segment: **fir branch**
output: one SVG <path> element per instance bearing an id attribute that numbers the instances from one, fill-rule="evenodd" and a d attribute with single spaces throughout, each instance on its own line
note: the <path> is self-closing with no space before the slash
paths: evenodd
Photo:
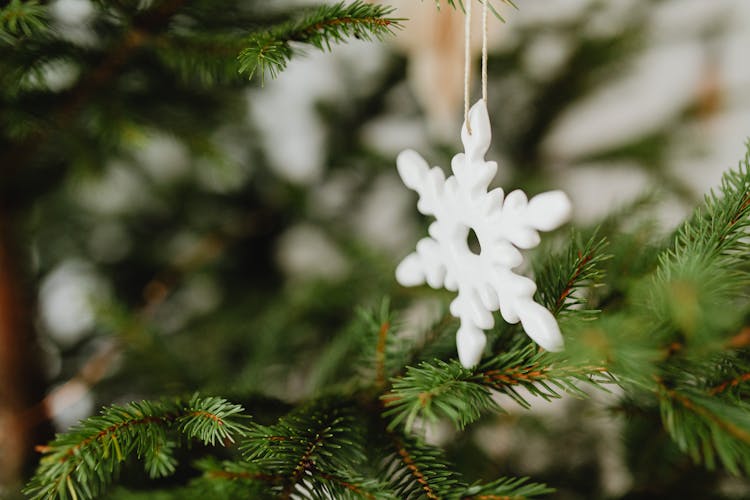
<path id="1" fill-rule="evenodd" d="M 715 468 L 718 461 L 733 474 L 750 473 L 750 406 L 743 402 L 729 402 L 713 397 L 708 397 L 690 388 L 671 388 L 659 380 L 657 385 L 663 424 L 677 445 L 697 463 L 702 463 L 709 469 Z"/>
<path id="2" fill-rule="evenodd" d="M 531 500 L 540 496 L 549 494 L 554 492 L 554 489 L 550 488 L 543 484 L 530 482 L 526 476 L 521 478 L 502 478 L 484 485 L 480 484 L 476 484 L 469 487 L 460 496 L 461 500 Z"/>
<path id="3" fill-rule="evenodd" d="M 388 428 L 392 429 L 401 424 L 408 430 L 412 428 L 418 416 L 433 422 L 443 416 L 449 418 L 457 427 L 462 429 L 487 411 L 500 409 L 491 397 L 491 391 L 472 371 L 464 368 L 456 361 L 446 362 L 435 359 L 432 363 L 424 362 L 417 367 L 407 367 L 406 375 L 393 381 L 393 390 L 382 397 L 387 409 L 383 415 L 392 418 Z"/>
<path id="4" fill-rule="evenodd" d="M 352 37 L 365 40 L 382 39 L 399 27 L 401 19 L 386 17 L 394 11 L 391 7 L 369 4 L 359 0 L 349 3 L 341 2 L 331 5 L 323 5 L 299 20 L 286 22 L 263 32 L 252 34 L 248 40 L 249 46 L 240 52 L 238 57 L 240 73 L 246 73 L 250 79 L 258 71 L 262 78 L 267 73 L 273 78 L 283 71 L 294 53 L 291 43 L 296 42 L 311 45 L 317 49 L 330 51 L 332 44 L 342 42 L 345 38 Z"/>
<path id="5" fill-rule="evenodd" d="M 268 492 L 275 486 L 282 485 L 283 477 L 261 471 L 257 465 L 240 460 L 228 460 L 220 461 L 213 457 L 206 457 L 197 461 L 195 467 L 202 471 L 202 476 L 192 481 L 190 485 L 191 490 L 202 494 L 199 498 L 223 498 L 227 499 L 236 498 L 269 498 Z"/>
<path id="6" fill-rule="evenodd" d="M 726 343 L 726 347 L 732 349 L 738 349 L 745 348 L 750 346 L 750 326 L 746 326 L 741 329 L 741 331 L 729 339 Z"/>
<path id="7" fill-rule="evenodd" d="M 364 498 L 368 500 L 375 500 L 376 496 L 375 495 L 364 490 L 362 485 L 351 482 L 332 474 L 321 472 L 317 472 L 317 474 L 322 480 L 330 482 L 354 494 L 358 497 Z"/>
<path id="8" fill-rule="evenodd" d="M 743 372 L 743 373 L 736 375 L 729 379 L 723 381 L 710 389 L 709 394 L 713 396 L 724 392 L 731 389 L 735 388 L 744 383 L 750 380 L 750 372 Z"/>
<path id="9" fill-rule="evenodd" d="M 383 469 L 387 476 L 390 486 L 398 498 L 426 498 L 430 500 L 438 500 L 448 496 L 453 489 L 462 487 L 457 476 L 451 469 L 439 449 L 423 443 L 416 439 L 408 437 L 392 432 L 387 432 L 391 445 L 391 449 L 383 463 Z"/>
<path id="10" fill-rule="evenodd" d="M 4 41 L 8 43 L 12 43 L 23 36 L 29 37 L 36 33 L 44 31 L 47 27 L 47 8 L 35 0 L 11 0 L 8 4 L 0 9 L 0 41 Z"/>
<path id="11" fill-rule="evenodd" d="M 661 323 L 666 342 L 672 341 L 674 332 L 681 334 L 680 342 L 689 339 L 698 340 L 697 345 L 723 348 L 722 337 L 744 319 L 742 308 L 728 306 L 750 281 L 747 265 L 750 252 L 750 239 L 747 234 L 750 227 L 750 152 L 737 170 L 728 172 L 723 176 L 719 192 L 711 192 L 706 198 L 704 206 L 696 210 L 693 216 L 676 231 L 672 247 L 660 255 L 658 268 L 645 287 L 643 308 L 655 316 L 655 322 Z M 717 308 L 725 309 L 725 314 L 714 314 Z"/>
<path id="12" fill-rule="evenodd" d="M 537 300 L 546 307 L 556 316 L 572 312 L 582 316 L 590 316 L 599 311 L 591 309 L 586 309 L 586 300 L 579 295 L 581 290 L 588 286 L 595 286 L 603 280 L 604 273 L 601 267 L 604 262 L 612 257 L 604 252 L 608 244 L 606 238 L 598 236 L 596 232 L 584 243 L 579 232 L 572 231 L 567 247 L 561 252 L 550 254 L 541 262 L 536 265 Z"/>
<path id="13" fill-rule="evenodd" d="M 338 491 L 367 491 L 370 495 L 370 489 L 375 489 L 369 480 L 358 479 L 352 468 L 366 461 L 362 442 L 364 430 L 350 410 L 340 404 L 327 400 L 314 401 L 281 419 L 277 424 L 270 426 L 253 425 L 245 441 L 240 447 L 246 459 L 270 477 L 278 477 L 282 480 L 272 488 L 282 498 L 289 498 L 300 489 L 319 494 L 333 487 Z"/>
<path id="14" fill-rule="evenodd" d="M 709 356 L 692 357 L 685 359 L 674 360 L 663 372 L 665 379 L 668 375 L 670 380 L 678 381 L 681 385 L 690 387 L 712 397 L 744 399 L 746 395 L 750 394 L 750 387 L 747 383 L 750 379 L 750 361 L 747 357 L 747 351 L 736 351 L 730 350 L 719 352 Z"/>
<path id="15" fill-rule="evenodd" d="M 385 448 L 386 457 L 381 462 L 383 471 L 396 498 L 414 498 L 466 500 L 487 500 L 498 499 L 519 500 L 532 499 L 552 491 L 543 484 L 529 483 L 527 478 L 501 478 L 486 484 L 476 483 L 470 486 L 463 483 L 443 455 L 442 451 L 415 438 L 391 431 L 385 431 L 390 442 L 390 450 Z"/>
<path id="16" fill-rule="evenodd" d="M 129 456 L 134 455 L 143 460 L 147 472 L 153 477 L 167 476 L 175 470 L 176 462 L 171 451 L 180 443 L 180 435 L 190 439 L 197 439 L 206 444 L 227 444 L 246 429 L 235 420 L 243 408 L 220 398 L 212 397 L 202 398 L 196 395 L 188 401 L 133 402 L 123 406 L 114 405 L 103 410 L 101 415 L 90 417 L 42 448 L 45 455 L 41 460 L 40 465 L 25 491 L 32 499 L 91 499 L 102 493 L 118 472 L 123 461 Z"/>
<path id="17" fill-rule="evenodd" d="M 403 358 L 410 350 L 410 339 L 406 339 L 399 335 L 399 321 L 390 308 L 390 302 L 387 298 L 382 300 L 379 308 L 370 310 L 359 309 L 355 330 L 355 334 L 357 338 L 356 355 L 358 359 L 353 362 L 360 380 L 364 386 L 372 386 L 377 390 L 382 391 L 387 385 L 388 379 L 403 367 Z"/>
<path id="18" fill-rule="evenodd" d="M 157 55 L 185 81 L 193 82 L 197 81 L 204 85 L 209 86 L 221 82 L 232 82 L 238 80 L 236 65 L 236 54 L 245 47 L 245 37 L 234 34 L 214 34 L 206 35 L 198 33 L 168 33 L 155 39 L 152 45 Z"/>
<path id="19" fill-rule="evenodd" d="M 680 264 L 693 255 L 699 255 L 707 260 L 720 260 L 722 267 L 728 268 L 742 263 L 747 257 L 748 244 L 747 232 L 750 227 L 750 150 L 737 170 L 731 170 L 723 175 L 718 193 L 712 190 L 705 198 L 704 207 L 696 210 L 694 215 L 679 228 L 675 234 L 673 248 L 661 255 L 658 275 L 662 277 L 669 267 Z"/>
<path id="20" fill-rule="evenodd" d="M 604 367 L 566 365 L 563 359 L 536 350 L 535 346 L 528 344 L 513 348 L 492 358 L 475 370 L 465 369 L 456 361 L 447 362 L 436 360 L 431 363 L 422 363 L 417 367 L 409 367 L 405 376 L 394 380 L 392 391 L 382 397 L 387 409 L 384 414 L 392 419 L 390 428 L 403 424 L 410 430 L 418 417 L 432 421 L 445 416 L 460 429 L 479 418 L 484 412 L 502 410 L 491 397 L 493 391 L 505 393 L 525 409 L 530 406 L 525 394 L 521 394 L 518 389 L 523 388 L 531 395 L 547 400 L 561 397 L 563 392 L 579 396 L 585 395 L 578 386 L 581 381 L 599 386 L 616 382 Z"/>

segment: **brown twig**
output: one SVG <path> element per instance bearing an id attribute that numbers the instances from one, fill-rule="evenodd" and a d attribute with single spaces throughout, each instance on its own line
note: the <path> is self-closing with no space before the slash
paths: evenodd
<path id="1" fill-rule="evenodd" d="M 294 488 L 300 480 L 305 472 L 314 468 L 314 463 L 312 457 L 316 450 L 323 442 L 323 433 L 319 432 L 303 454 L 294 470 L 290 479 L 285 486 L 279 498 L 286 499 L 291 498 Z"/>
<path id="2" fill-rule="evenodd" d="M 583 256 L 579 250 L 578 255 L 579 261 L 574 272 L 568 280 L 563 290 L 556 301 L 554 312 L 556 316 L 561 311 L 565 301 L 572 292 L 577 280 L 583 271 L 584 267 L 588 264 L 593 257 L 592 253 L 585 256 Z"/>
<path id="3" fill-rule="evenodd" d="M 61 461 L 65 461 L 70 457 L 77 455 L 80 449 L 95 441 L 100 440 L 114 434 L 122 429 L 126 429 L 135 426 L 159 423 L 170 423 L 184 416 L 199 416 L 207 418 L 216 422 L 221 426 L 225 425 L 223 419 L 217 415 L 204 411 L 194 411 L 182 414 L 176 413 L 170 413 L 160 416 L 152 416 L 129 420 L 112 425 L 81 441 L 67 450 Z M 42 451 L 49 452 L 54 451 L 54 447 L 47 447 Z"/>
<path id="4" fill-rule="evenodd" d="M 400 439 L 394 433 L 388 432 L 389 435 L 393 441 L 397 452 L 404 464 L 409 470 L 412 475 L 421 486 L 426 496 L 430 500 L 439 500 L 440 498 L 429 484 L 423 473 L 417 465 Z"/>
<path id="5" fill-rule="evenodd" d="M 731 338 L 729 340 L 726 345 L 727 347 L 736 349 L 743 348 L 750 346 L 750 326 L 746 326 L 740 330 L 740 332 Z"/>
<path id="6" fill-rule="evenodd" d="M 356 26 L 363 25 L 371 25 L 383 27 L 392 26 L 393 20 L 375 17 L 365 17 L 361 18 L 347 17 L 343 17 L 335 19 L 318 22 L 302 30 L 291 37 L 291 41 L 305 42 L 313 35 L 321 31 L 325 28 L 332 26 L 352 25 Z"/>
<path id="7" fill-rule="evenodd" d="M 550 367 L 541 367 L 537 365 L 530 366 L 521 366 L 511 367 L 501 370 L 491 370 L 481 373 L 483 382 L 491 386 L 506 385 L 517 385 L 523 383 L 532 383 L 549 379 Z M 605 373 L 609 371 L 606 367 L 600 366 L 586 366 L 582 367 L 559 367 L 554 370 L 559 374 L 566 375 L 589 375 Z"/>
<path id="8" fill-rule="evenodd" d="M 657 380 L 659 387 L 668 397 L 677 402 L 686 409 L 691 411 L 709 420 L 735 437 L 750 445 L 750 433 L 732 423 L 722 419 L 717 415 L 710 411 L 706 408 L 696 403 L 673 389 L 668 388 L 662 381 Z"/>
<path id="9" fill-rule="evenodd" d="M 712 388 L 709 392 L 709 394 L 714 395 L 721 393 L 727 390 L 727 389 L 736 387 L 742 383 L 750 380 L 750 373 L 744 373 L 731 379 L 725 381 Z"/>
<path id="10" fill-rule="evenodd" d="M 547 378 L 546 374 L 549 369 L 546 367 L 539 368 L 534 366 L 528 367 L 513 367 L 502 370 L 490 370 L 483 373 L 483 382 L 489 385 L 516 385 L 522 383 L 531 383 L 537 381 L 543 380 Z"/>

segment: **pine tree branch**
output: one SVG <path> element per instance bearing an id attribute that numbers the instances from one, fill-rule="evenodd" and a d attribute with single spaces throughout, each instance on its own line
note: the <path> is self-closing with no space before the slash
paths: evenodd
<path id="1" fill-rule="evenodd" d="M 44 31 L 47 27 L 47 11 L 46 7 L 35 0 L 11 0 L 8 4 L 0 9 L 0 42 L 5 42 L 11 44 L 15 43 L 24 36 L 28 37 L 38 32 Z"/>
<path id="2" fill-rule="evenodd" d="M 713 396 L 724 392 L 728 390 L 736 387 L 745 382 L 750 381 L 750 372 L 745 372 L 722 382 L 709 390 L 709 394 Z"/>
<path id="3" fill-rule="evenodd" d="M 531 499 L 553 491 L 542 484 L 529 483 L 527 478 L 503 478 L 484 484 L 479 483 L 469 486 L 462 482 L 438 448 L 426 444 L 414 438 L 392 431 L 384 430 L 384 438 L 390 441 L 390 450 L 386 452 L 386 458 L 380 461 L 396 498 L 418 498 L 459 500 L 468 499 L 477 499 L 508 498 L 515 500 Z"/>
<path id="4" fill-rule="evenodd" d="M 360 0 L 348 4 L 343 2 L 331 5 L 323 5 L 300 20 L 283 23 L 263 32 L 251 35 L 248 40 L 249 46 L 240 52 L 238 57 L 240 73 L 246 73 L 251 79 L 257 71 L 262 79 L 267 72 L 273 79 L 283 71 L 294 53 L 291 43 L 296 42 L 311 45 L 321 50 L 330 50 L 333 43 L 342 42 L 345 38 L 352 37 L 365 40 L 382 39 L 400 27 L 400 19 L 387 17 L 394 10 L 389 7 L 364 3 Z"/>
<path id="5" fill-rule="evenodd" d="M 698 254 L 708 259 L 721 259 L 724 265 L 738 264 L 746 255 L 743 251 L 747 249 L 746 231 L 750 225 L 750 150 L 743 161 L 739 163 L 739 169 L 724 173 L 718 193 L 711 191 L 706 197 L 704 207 L 697 210 L 693 216 L 676 231 L 673 248 L 665 253 L 660 260 L 661 274 L 669 265 L 683 262 L 690 255 Z"/>
<path id="6" fill-rule="evenodd" d="M 358 481 L 353 469 L 359 464 L 366 463 L 362 441 L 364 430 L 349 408 L 330 400 L 314 401 L 281 419 L 273 426 L 252 425 L 245 441 L 240 447 L 247 461 L 255 465 L 262 472 L 282 479 L 275 489 L 280 498 L 289 498 L 303 489 L 318 493 L 331 486 L 331 477 L 340 478 L 333 484 L 341 489 L 351 491 L 352 486 L 369 493 L 367 481 Z"/>
<path id="7" fill-rule="evenodd" d="M 729 421 L 725 420 L 718 414 L 714 413 L 685 396 L 672 389 L 668 389 L 662 386 L 662 389 L 669 398 L 678 403 L 683 407 L 706 419 L 720 428 L 726 431 L 734 437 L 742 441 L 747 444 L 750 444 L 750 432 Z"/>
<path id="8" fill-rule="evenodd" d="M 539 496 L 549 494 L 555 491 L 543 484 L 535 483 L 530 483 L 528 478 L 524 477 L 522 478 L 502 478 L 485 485 L 478 484 L 468 487 L 461 497 L 461 500 L 530 500 Z"/>
<path id="9" fill-rule="evenodd" d="M 174 69 L 179 76 L 185 81 L 192 82 L 199 82 L 208 87 L 218 82 L 232 82 L 240 80 L 237 70 L 237 54 L 246 47 L 246 37 L 235 34 L 217 34 L 205 35 L 198 33 L 166 33 L 153 39 L 152 47 L 166 65 Z"/>
<path id="10" fill-rule="evenodd" d="M 428 499 L 435 500 L 439 499 L 432 488 L 428 483 L 425 477 L 408 452 L 402 445 L 398 445 L 398 453 L 402 461 L 409 470 L 416 481 L 420 484 Z"/>
<path id="11" fill-rule="evenodd" d="M 690 388 L 676 388 L 667 386 L 662 380 L 657 379 L 657 392 L 659 396 L 663 424 L 679 447 L 690 456 L 696 463 L 700 462 L 710 469 L 715 467 L 718 459 L 732 474 L 740 474 L 741 469 L 745 473 L 750 472 L 750 407 L 743 403 L 734 401 L 729 402 L 703 395 Z"/>
<path id="12" fill-rule="evenodd" d="M 604 252 L 608 244 L 606 238 L 598 236 L 596 231 L 586 242 L 582 241 L 580 233 L 572 231 L 567 247 L 561 251 L 550 254 L 543 261 L 535 264 L 535 274 L 538 290 L 536 294 L 539 302 L 546 307 L 556 316 L 568 313 L 575 314 L 579 316 L 590 316 L 598 312 L 593 309 L 587 309 L 584 298 L 577 296 L 577 292 L 589 286 L 595 286 L 603 280 L 604 273 L 601 267 L 604 262 L 612 257 Z"/>
<path id="13" fill-rule="evenodd" d="M 727 341 L 726 346 L 731 349 L 738 349 L 745 348 L 750 346 L 750 325 L 742 328 L 740 332 L 732 337 Z"/>
<path id="14" fill-rule="evenodd" d="M 308 471 L 312 472 L 315 467 L 312 458 L 316 452 L 324 443 L 326 433 L 330 432 L 330 427 L 324 427 L 321 431 L 317 432 L 313 440 L 309 444 L 307 448 L 299 459 L 292 473 L 290 478 L 285 481 L 285 486 L 281 493 L 280 498 L 285 499 L 289 499 L 294 491 L 295 488 L 302 478 L 304 474 Z"/>
<path id="15" fill-rule="evenodd" d="M 134 454 L 143 459 L 147 470 L 152 477 L 166 476 L 174 471 L 176 463 L 171 450 L 179 444 L 179 435 L 192 439 L 197 439 L 206 444 L 225 444 L 232 441 L 246 429 L 235 420 L 243 408 L 219 398 L 194 396 L 189 402 L 178 401 L 153 403 L 148 401 L 106 408 L 101 415 L 88 418 L 40 450 L 45 454 L 25 493 L 34 499 L 73 498 L 92 499 L 102 492 L 119 470 L 121 464 L 129 455 Z"/>
<path id="16" fill-rule="evenodd" d="M 704 347 L 712 345 L 721 349 L 726 342 L 716 342 L 743 321 L 743 311 L 739 308 L 726 305 L 737 298 L 750 279 L 747 263 L 750 252 L 750 239 L 746 237 L 750 226 L 750 152 L 738 169 L 724 174 L 718 194 L 712 191 L 706 198 L 704 206 L 696 210 L 693 216 L 676 231 L 671 248 L 660 254 L 658 267 L 650 280 L 644 284 L 643 310 L 650 312 L 653 323 L 664 325 L 660 328 L 663 341 L 672 343 L 675 339 L 689 348 L 693 345 Z M 724 309 L 726 313 L 718 315 L 713 312 L 718 308 Z"/>
<path id="17" fill-rule="evenodd" d="M 369 500 L 375 500 L 376 496 L 364 490 L 362 486 L 355 484 L 335 475 L 319 471 L 313 471 L 313 473 L 318 475 L 321 478 L 327 481 L 334 483 L 355 494 L 359 497 L 368 499 Z"/>
<path id="18" fill-rule="evenodd" d="M 416 488 L 412 488 L 411 491 L 419 491 L 430 500 L 438 500 L 442 497 L 438 494 L 437 485 L 433 486 L 430 480 L 435 479 L 440 482 L 443 486 L 449 485 L 455 482 L 446 471 L 438 471 L 438 469 L 447 468 L 444 464 L 439 464 L 437 451 L 424 446 L 420 447 L 418 443 L 410 443 L 413 452 L 409 451 L 403 438 L 392 432 L 387 432 L 395 449 L 397 459 L 406 469 L 409 475 L 416 483 Z M 433 469 L 431 474 L 429 469 L 425 469 L 424 464 L 429 463 L 434 466 L 436 463 L 442 466 L 437 467 Z M 404 485 L 399 493 L 405 498 L 410 490 Z M 414 452 L 418 453 L 418 457 L 413 456 Z"/>
<path id="19" fill-rule="evenodd" d="M 401 424 L 408 430 L 412 428 L 419 416 L 433 422 L 442 416 L 448 417 L 457 427 L 462 428 L 479 418 L 483 412 L 500 409 L 491 398 L 491 392 L 472 371 L 464 368 L 455 360 L 449 363 L 434 359 L 432 363 L 423 362 L 417 367 L 408 367 L 406 376 L 393 380 L 393 389 L 382 397 L 387 409 L 383 415 L 392 418 L 388 428 L 392 429 Z"/>
<path id="20" fill-rule="evenodd" d="M 502 410 L 492 398 L 492 391 L 504 393 L 526 409 L 530 406 L 526 395 L 517 390 L 522 387 L 531 395 L 548 400 L 561 397 L 563 392 L 579 396 L 586 395 L 578 386 L 582 381 L 599 387 L 616 381 L 604 366 L 581 366 L 565 364 L 565 360 L 537 350 L 534 345 L 515 346 L 508 351 L 490 359 L 475 370 L 464 369 L 455 359 L 448 363 L 438 360 L 422 363 L 417 367 L 409 367 L 405 376 L 393 380 L 393 389 L 381 397 L 387 409 L 384 414 L 391 418 L 390 429 L 402 424 L 409 430 L 419 417 L 432 421 L 445 416 L 460 429 L 479 418 L 484 412 Z"/>

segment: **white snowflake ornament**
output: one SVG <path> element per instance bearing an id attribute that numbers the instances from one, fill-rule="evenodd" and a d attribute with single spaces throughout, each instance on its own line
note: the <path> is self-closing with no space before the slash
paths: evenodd
<path id="1" fill-rule="evenodd" d="M 549 352 L 563 349 L 563 339 L 554 316 L 545 308 L 532 299 L 537 287 L 533 281 L 512 271 L 524 262 L 519 249 L 531 249 L 540 243 L 539 231 L 551 231 L 568 220 L 571 210 L 570 201 L 562 191 L 550 191 L 528 199 L 524 192 L 516 190 L 506 196 L 500 187 L 488 192 L 488 187 L 497 172 L 497 163 L 483 159 L 490 145 L 491 131 L 485 100 L 480 100 L 470 110 L 471 135 L 465 122 L 461 134 L 465 152 L 454 155 L 451 164 L 453 175 L 447 178 L 439 167 L 430 168 L 426 161 L 413 150 L 402 151 L 397 159 L 398 171 L 405 185 L 419 194 L 417 208 L 422 214 L 436 217 L 429 229 L 429 235 L 417 243 L 415 252 L 407 256 L 396 269 L 396 280 L 404 286 L 416 286 L 426 282 L 429 286 L 459 292 L 449 307 L 451 314 L 461 320 L 457 335 L 457 348 L 461 364 L 468 368 L 479 363 L 486 343 L 485 330 L 494 327 L 493 312 L 499 309 L 504 320 L 510 323 L 520 322 L 528 336 Z M 472 253 L 467 241 L 470 229 L 474 231 L 481 248 L 479 254 Z"/>

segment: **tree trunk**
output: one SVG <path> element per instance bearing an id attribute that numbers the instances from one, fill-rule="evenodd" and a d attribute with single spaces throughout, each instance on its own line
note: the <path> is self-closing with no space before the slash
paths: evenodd
<path id="1" fill-rule="evenodd" d="M 25 266 L 17 251 L 12 224 L 12 215 L 7 212 L 6 207 L 0 206 L 0 493 L 16 489 L 23 479 L 25 469 L 34 458 L 33 446 L 49 438 L 49 423 L 32 410 L 43 397 L 44 380 L 40 370 L 40 361 L 37 351 L 26 291 L 26 283 L 22 277 Z"/>

